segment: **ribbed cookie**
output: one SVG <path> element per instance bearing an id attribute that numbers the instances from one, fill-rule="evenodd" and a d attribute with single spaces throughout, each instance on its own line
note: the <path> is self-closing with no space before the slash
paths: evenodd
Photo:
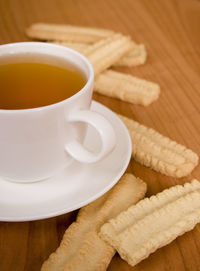
<path id="1" fill-rule="evenodd" d="M 130 52 L 125 55 L 115 63 L 112 65 L 117 66 L 127 66 L 131 67 L 132 66 L 136 66 L 141 65 L 145 63 L 147 57 L 147 53 L 144 45 L 142 44 L 138 44 L 134 43 L 134 47 L 133 48 Z M 92 45 L 84 43 L 80 43 L 63 41 L 56 41 L 58 40 L 51 42 L 52 43 L 61 45 L 69 47 L 78 51 L 86 56 L 87 56 L 87 53 L 89 53 L 92 47 Z"/>
<path id="2" fill-rule="evenodd" d="M 160 92 L 160 86 L 155 83 L 150 82 L 143 79 L 140 79 L 131 75 L 118 72 L 111 70 L 107 70 L 102 73 L 95 78 L 94 87 L 94 91 L 104 95 L 119 99 L 128 102 L 135 104 L 138 104 L 146 106 L 150 104 L 154 101 L 158 99 Z"/>
<path id="3" fill-rule="evenodd" d="M 190 193 L 199 190 L 200 192 L 200 182 L 195 179 L 190 182 L 186 183 L 183 185 L 178 185 L 174 186 L 148 198 L 143 199 L 136 204 L 128 208 L 128 210 L 123 212 L 119 214 L 116 218 L 112 219 L 101 228 L 101 232 L 109 243 L 112 243 L 115 247 L 115 237 L 132 225 L 136 223 L 142 219 L 146 216 L 168 204 Z"/>
<path id="4" fill-rule="evenodd" d="M 78 214 L 76 222 L 72 223 L 65 233 L 62 241 L 58 249 L 50 255 L 49 259 L 44 263 L 41 270 L 46 271 L 102 271 L 106 270 L 107 267 L 112 258 L 115 253 L 115 249 L 111 246 L 99 238 L 97 233 L 102 225 L 109 219 L 114 217 L 121 212 L 144 197 L 146 190 L 146 184 L 140 179 L 135 177 L 131 174 L 125 174 L 114 188 L 113 188 L 103 196 L 81 209 Z"/>
<path id="5" fill-rule="evenodd" d="M 132 141 L 132 156 L 136 161 L 157 171 L 166 175 L 179 178 L 188 175 L 195 168 L 198 163 L 198 155 L 191 150 L 180 144 L 164 136 L 157 132 L 153 129 L 147 127 L 133 120 L 123 116 L 119 115 L 121 119 L 127 127 L 129 131 Z"/>
<path id="6" fill-rule="evenodd" d="M 115 34 L 106 39 L 101 40 L 90 47 L 90 50 L 86 55 L 89 60 L 92 64 L 94 69 L 95 75 L 96 76 L 111 66 L 115 63 L 123 56 L 132 50 L 135 44 L 131 41 L 130 37 L 124 36 L 120 34 Z"/>
<path id="7" fill-rule="evenodd" d="M 78 26 L 68 25 L 58 24 L 36 23 L 35 23 L 26 29 L 26 35 L 31 38 L 43 40 L 55 40 L 85 43 L 93 43 L 100 40 L 108 37 L 114 33 L 113 31 L 105 29 L 88 27 Z"/>
<path id="8" fill-rule="evenodd" d="M 196 224 L 200 222 L 200 184 L 197 180 L 193 180 L 192 183 L 188 183 L 181 187 L 180 185 L 165 190 L 155 196 L 142 200 L 135 205 L 130 207 L 128 210 L 121 213 L 116 218 L 111 220 L 102 226 L 99 234 L 102 239 L 106 241 L 115 248 L 123 259 L 133 266 L 137 264 L 159 248 L 168 244 L 180 235 L 192 229 Z"/>
<path id="9" fill-rule="evenodd" d="M 135 44 L 134 47 L 128 54 L 124 56 L 118 61 L 113 65 L 116 66 L 126 66 L 131 67 L 135 66 L 142 65 L 146 62 L 147 56 L 147 52 L 145 47 L 144 44 Z"/>
<path id="10" fill-rule="evenodd" d="M 62 41 L 56 41 L 58 40 L 50 42 L 51 43 L 60 45 L 68 47 L 73 49 L 83 54 L 84 55 L 88 54 L 86 53 L 90 51 L 91 45 L 83 43 L 70 42 Z"/>

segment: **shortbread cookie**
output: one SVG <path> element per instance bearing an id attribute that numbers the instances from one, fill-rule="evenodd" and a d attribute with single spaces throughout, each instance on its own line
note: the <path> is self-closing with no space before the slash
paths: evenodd
<path id="1" fill-rule="evenodd" d="M 81 53 L 86 56 L 87 54 L 88 51 L 89 53 L 91 46 L 92 45 L 81 43 L 70 42 L 62 41 L 52 41 L 51 43 L 60 45 L 68 47 L 73 49 Z"/>
<path id="2" fill-rule="evenodd" d="M 142 44 L 135 44 L 134 42 L 134 46 L 132 50 L 121 58 L 121 59 L 112 65 L 117 66 L 127 66 L 131 67 L 132 66 L 136 66 L 141 65 L 145 63 L 147 57 L 147 53 L 144 45 Z M 66 46 L 73 49 L 78 51 L 86 56 L 87 56 L 87 52 L 88 54 L 92 48 L 92 45 L 83 43 L 79 43 L 63 41 L 54 41 L 50 43 L 53 43 L 61 45 Z"/>
<path id="3" fill-rule="evenodd" d="M 89 60 L 92 64 L 94 69 L 95 75 L 96 76 L 111 66 L 115 63 L 123 56 L 129 52 L 134 46 L 134 44 L 129 37 L 124 36 L 120 34 L 115 34 L 110 37 L 106 39 L 104 39 L 98 42 L 91 46 L 90 50 L 86 55 Z"/>
<path id="4" fill-rule="evenodd" d="M 128 210 L 121 213 L 114 219 L 112 219 L 101 227 L 100 233 L 100 237 L 114 247 L 119 253 L 121 257 L 133 266 L 137 264 L 159 248 L 168 244 L 180 235 L 192 229 L 196 224 L 200 222 L 200 182 L 194 179 L 191 183 L 187 183 L 183 186 L 179 185 L 163 191 L 155 196 L 142 200 L 135 205 L 131 206 Z"/>
<path id="5" fill-rule="evenodd" d="M 106 269 L 113 256 L 116 253 L 114 248 L 99 238 L 98 233 L 97 233 L 102 225 L 109 219 L 114 217 L 124 210 L 137 202 L 144 197 L 146 190 L 146 184 L 140 179 L 135 177 L 131 174 L 125 174 L 114 188 L 113 188 L 103 196 L 81 209 L 78 214 L 76 222 L 72 223 L 65 233 L 59 248 L 56 250 L 42 266 L 42 271 L 95 271 L 102 271 Z"/>
<path id="6" fill-rule="evenodd" d="M 100 40 L 108 37 L 114 33 L 113 31 L 105 29 L 88 27 L 79 26 L 67 25 L 57 24 L 35 23 L 30 26 L 26 31 L 27 36 L 31 38 L 43 40 L 53 40 L 68 41 L 84 43 L 93 43 Z"/>
<path id="7" fill-rule="evenodd" d="M 106 39 L 116 33 L 111 30 L 99 28 L 78 26 L 57 24 L 35 23 L 26 29 L 26 35 L 30 38 L 42 40 L 47 41 L 53 41 L 60 44 L 65 45 L 74 49 L 81 52 L 81 53 L 85 54 L 85 49 L 91 49 L 90 45 L 95 43 L 103 39 Z M 135 66 L 140 65 L 145 63 L 147 55 L 146 50 L 143 44 L 133 44 L 135 45 L 131 51 L 113 64 L 113 65 L 118 66 Z"/>
<path id="8" fill-rule="evenodd" d="M 150 104 L 154 101 L 158 99 L 160 91 L 160 87 L 156 84 L 145 80 L 137 78 L 131 75 L 118 72 L 110 70 L 107 70 L 102 73 L 96 77 L 94 85 L 94 91 L 95 91 L 101 94 L 122 100 L 128 102 L 135 104 L 138 104 L 146 106 Z"/>
<path id="9" fill-rule="evenodd" d="M 147 56 L 147 52 L 145 47 L 144 44 L 135 44 L 133 49 L 128 54 L 124 56 L 118 61 L 113 65 L 116 66 L 127 66 L 131 67 L 134 66 L 142 65 L 146 62 Z"/>
<path id="10" fill-rule="evenodd" d="M 119 115 L 121 119 L 127 127 L 129 131 L 132 141 L 132 156 L 136 161 L 157 171 L 166 175 L 179 178 L 188 175 L 195 168 L 198 163 L 198 155 L 191 150 L 182 145 L 175 142 L 152 129 L 140 124 L 133 120 L 123 116 Z"/>
<path id="11" fill-rule="evenodd" d="M 156 210 L 161 208 L 170 203 L 175 201 L 180 198 L 186 195 L 196 191 L 200 191 L 200 182 L 194 178 L 191 182 L 186 183 L 183 185 L 178 185 L 174 186 L 148 198 L 143 199 L 135 205 L 130 207 L 127 211 L 120 213 L 116 218 L 112 219 L 101 228 L 101 231 L 107 241 L 112 242 L 115 246 L 115 236 L 122 232 L 127 228 L 133 224 L 134 224 L 155 211 Z"/>

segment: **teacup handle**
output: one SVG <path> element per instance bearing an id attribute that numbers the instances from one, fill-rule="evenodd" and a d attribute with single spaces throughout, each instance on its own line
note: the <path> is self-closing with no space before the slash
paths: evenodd
<path id="1" fill-rule="evenodd" d="M 96 129 L 100 136 L 101 142 L 101 149 L 99 153 L 95 154 L 87 150 L 81 143 L 76 140 L 71 141 L 67 144 L 65 146 L 66 151 L 76 160 L 80 162 L 89 163 L 97 162 L 103 158 L 112 151 L 116 144 L 116 136 L 113 128 L 109 122 L 109 121 L 104 118 L 103 116 L 96 112 L 88 110 L 78 110 L 80 111 L 75 111 L 70 114 L 67 119 L 70 122 L 85 122 L 90 125 Z"/>

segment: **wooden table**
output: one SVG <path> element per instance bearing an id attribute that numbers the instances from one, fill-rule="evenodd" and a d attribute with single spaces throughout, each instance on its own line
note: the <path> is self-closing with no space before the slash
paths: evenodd
<path id="1" fill-rule="evenodd" d="M 68 24 L 102 27 L 109 28 L 132 36 L 135 41 L 146 44 L 148 52 L 148 59 L 146 65 L 133 68 L 121 68 L 120 70 L 148 80 L 154 81 L 160 84 L 162 92 L 158 101 L 147 107 L 134 105 L 95 94 L 93 98 L 116 112 L 121 113 L 155 129 L 165 135 L 187 146 L 200 154 L 200 37 L 199 33 L 200 27 L 200 2 L 196 0 L 96 0 L 42 0 L 38 1 L 34 0 L 0 0 L 0 43 L 23 41 L 27 40 L 23 30 L 34 22 L 69 23 Z M 39 221 L 19 223 L 0 223 L 0 271 L 36 271 L 40 269 L 42 263 L 58 246 L 65 230 L 75 218 L 77 211 L 57 217 Z M 109 271 L 126 270 L 161 271 L 168 270 L 200 270 L 200 227 L 198 224 L 194 230 L 178 238 L 169 245 L 161 249 L 133 268 L 123 261 L 116 255 L 108 268 Z M 128 170 L 146 181 L 148 185 L 148 196 L 176 184 L 181 184 L 194 178 L 200 178 L 200 166 L 196 168 L 191 175 L 179 180 L 161 175 L 131 160 Z"/>

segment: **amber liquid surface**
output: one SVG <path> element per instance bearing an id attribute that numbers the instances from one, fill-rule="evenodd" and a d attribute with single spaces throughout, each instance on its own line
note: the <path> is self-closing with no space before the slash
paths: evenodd
<path id="1" fill-rule="evenodd" d="M 34 63 L 11 63 L 13 64 L 0 65 L 0 109 L 24 109 L 35 108 L 52 104 L 62 101 L 70 97 L 82 89 L 86 82 L 85 78 L 78 69 L 72 70 L 58 67 L 46 64 Z"/>

